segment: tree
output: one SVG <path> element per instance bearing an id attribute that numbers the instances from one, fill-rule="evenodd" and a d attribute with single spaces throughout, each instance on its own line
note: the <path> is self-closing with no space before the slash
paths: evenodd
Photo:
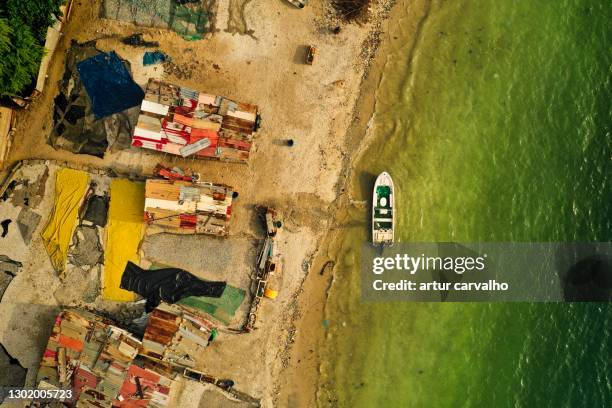
<path id="1" fill-rule="evenodd" d="M 54 20 L 53 16 L 57 17 L 61 16 L 60 7 L 66 0 L 7 0 L 6 3 L 4 13 L 9 20 L 18 19 L 25 25 L 30 28 L 31 32 L 40 43 L 44 44 L 45 39 L 48 27 L 54 24 Z"/>
<path id="2" fill-rule="evenodd" d="M 0 10 L 0 96 L 14 96 L 19 95 L 31 85 L 38 70 L 40 62 L 44 53 L 44 44 L 48 27 L 54 23 L 54 17 L 61 16 L 60 7 L 66 0 L 1 0 Z"/>
<path id="3" fill-rule="evenodd" d="M 12 96 L 17 95 L 32 83 L 34 76 L 38 71 L 40 62 L 44 53 L 44 49 L 32 34 L 28 27 L 15 20 L 0 19 L 0 54 L 3 58 L 0 58 L 0 95 L 5 96 Z"/>

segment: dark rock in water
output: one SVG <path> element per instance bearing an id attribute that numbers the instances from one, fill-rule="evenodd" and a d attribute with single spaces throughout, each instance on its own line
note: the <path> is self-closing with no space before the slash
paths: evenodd
<path id="1" fill-rule="evenodd" d="M 612 260 L 600 254 L 595 254 L 578 260 L 563 274 L 561 274 L 564 300 L 571 302 L 609 302 L 612 298 Z"/>

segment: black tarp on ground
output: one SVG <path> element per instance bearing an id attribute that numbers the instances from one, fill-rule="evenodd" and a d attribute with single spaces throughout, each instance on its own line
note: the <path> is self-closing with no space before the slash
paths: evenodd
<path id="1" fill-rule="evenodd" d="M 223 293 L 226 286 L 226 282 L 203 281 L 186 271 L 176 268 L 167 268 L 155 270 L 144 270 L 131 262 L 128 262 L 122 276 L 120 288 L 137 293 L 147 299 L 145 311 L 149 312 L 159 305 L 163 301 L 169 303 L 174 303 L 188 296 L 205 296 L 219 298 Z"/>
<path id="2" fill-rule="evenodd" d="M 83 220 L 88 222 L 94 225 L 102 227 L 106 226 L 109 204 L 109 196 L 92 195 L 88 200 L 86 210 L 84 215 Z"/>

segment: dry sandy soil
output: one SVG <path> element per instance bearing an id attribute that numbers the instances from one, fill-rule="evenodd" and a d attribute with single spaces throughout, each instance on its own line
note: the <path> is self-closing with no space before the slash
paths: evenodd
<path id="1" fill-rule="evenodd" d="M 340 180 L 346 172 L 356 135 L 349 137 L 347 130 L 356 119 L 355 110 L 363 77 L 376 40 L 377 24 L 343 25 L 339 34 L 331 31 L 339 24 L 332 15 L 327 0 L 311 0 L 306 8 L 298 10 L 283 0 L 219 0 L 214 34 L 210 38 L 189 42 L 170 31 L 140 27 L 99 17 L 100 1 L 78 1 L 51 64 L 44 93 L 27 110 L 19 112 L 13 148 L 8 159 L 10 163 L 35 158 L 67 162 L 71 165 L 113 169 L 126 174 L 149 174 L 158 162 L 192 168 L 201 173 L 203 180 L 232 185 L 241 193 L 235 207 L 231 236 L 236 238 L 253 236 L 254 204 L 272 205 L 281 212 L 285 223 L 281 244 L 285 267 L 281 294 L 275 301 L 266 301 L 261 312 L 257 331 L 223 340 L 207 359 L 211 374 L 233 378 L 239 389 L 261 399 L 263 406 L 307 406 L 313 403 L 313 395 L 298 396 L 281 389 L 280 372 L 290 364 L 289 350 L 295 335 L 295 322 L 301 313 L 296 299 L 318 249 L 318 244 L 331 222 L 333 205 L 342 192 Z M 51 130 L 53 102 L 64 67 L 64 57 L 71 40 L 86 41 L 96 39 L 98 48 L 115 51 L 131 63 L 134 79 L 143 86 L 150 74 L 181 85 L 259 105 L 264 124 L 255 140 L 254 151 L 249 165 L 190 160 L 131 149 L 108 154 L 102 159 L 53 149 L 46 141 Z M 122 45 L 119 38 L 141 31 L 147 40 L 159 41 L 161 50 L 170 56 L 177 70 L 142 68 L 143 49 Z M 35 372 L 42 350 L 12 340 L 6 350 Z M 202 387 L 182 394 L 180 406 L 204 406 L 211 391 Z M 316 45 L 318 52 L 313 66 L 303 64 L 307 44 Z M 49 299 L 40 303 L 41 310 L 55 310 L 62 305 Z M 50 328 L 52 313 L 47 320 L 33 322 Z M 291 149 L 283 143 L 289 137 L 296 141 Z M 389 2 L 381 0 L 377 7 L 382 10 Z M 10 336 L 5 326 L 0 339 Z M 212 406 L 232 406 L 226 401 Z"/>

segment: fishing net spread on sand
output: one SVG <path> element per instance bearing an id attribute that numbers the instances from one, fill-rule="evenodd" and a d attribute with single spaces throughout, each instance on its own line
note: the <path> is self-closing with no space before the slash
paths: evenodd
<path id="1" fill-rule="evenodd" d="M 213 31 L 214 16 L 217 0 L 212 0 L 104 0 L 101 15 L 105 18 L 130 22 L 139 26 L 153 27 L 173 30 L 188 40 L 202 39 L 206 34 Z"/>

